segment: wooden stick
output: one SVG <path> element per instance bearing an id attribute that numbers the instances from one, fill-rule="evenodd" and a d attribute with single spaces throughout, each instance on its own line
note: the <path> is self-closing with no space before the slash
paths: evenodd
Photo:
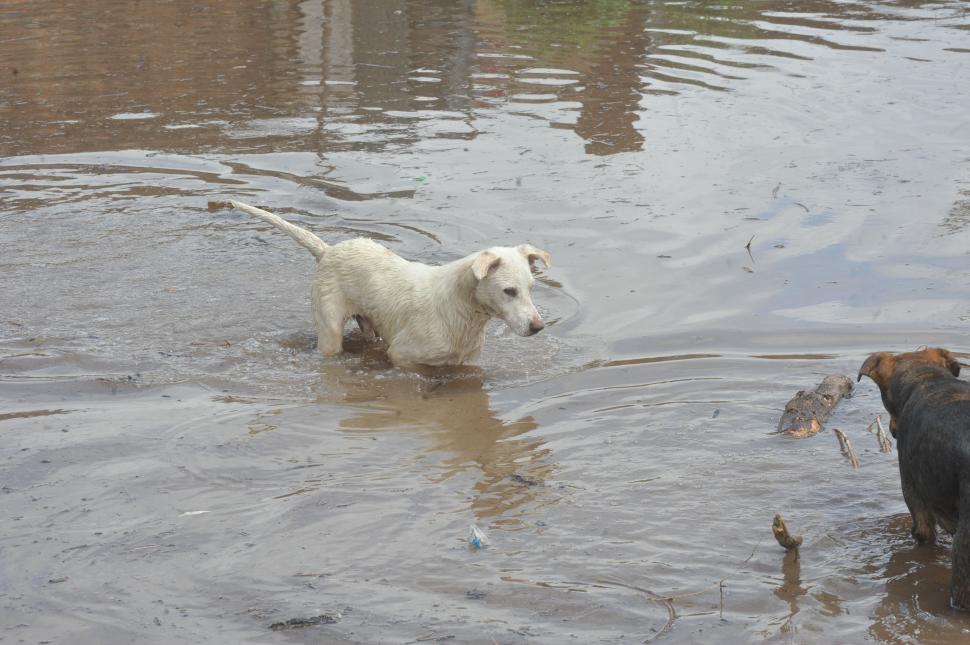
<path id="1" fill-rule="evenodd" d="M 842 398 L 850 396 L 853 388 L 852 380 L 843 375 L 828 375 L 813 391 L 799 391 L 787 404 L 778 426 L 778 432 L 786 432 L 797 439 L 813 436 L 822 430 L 825 421 Z"/>
<path id="2" fill-rule="evenodd" d="M 892 447 L 887 434 L 881 422 L 880 416 L 876 416 L 876 421 L 878 428 L 878 437 L 880 444 L 880 450 L 887 453 L 892 451 Z"/>
<path id="3" fill-rule="evenodd" d="M 841 450 L 849 459 L 854 469 L 859 469 L 859 462 L 856 454 L 847 436 L 840 429 L 833 429 L 833 431 L 836 435 L 839 441 Z"/>
<path id="4" fill-rule="evenodd" d="M 788 550 L 797 549 L 802 543 L 803 539 L 801 535 L 792 535 L 789 531 L 780 513 L 776 513 L 773 520 L 772 527 L 772 531 L 775 538 L 781 546 Z"/>
<path id="5" fill-rule="evenodd" d="M 878 414 L 874 421 L 866 427 L 867 432 L 873 433 L 873 426 L 877 427 L 876 435 L 879 443 L 881 452 L 891 452 L 892 448 L 891 443 L 885 430 L 881 422 L 881 416 Z"/>

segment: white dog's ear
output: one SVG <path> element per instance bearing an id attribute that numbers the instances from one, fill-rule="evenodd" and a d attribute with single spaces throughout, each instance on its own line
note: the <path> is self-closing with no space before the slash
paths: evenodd
<path id="1" fill-rule="evenodd" d="M 536 259 L 540 259 L 547 268 L 551 265 L 551 259 L 549 254 L 545 251 L 528 244 L 522 244 L 517 247 L 517 250 L 525 256 L 529 260 L 530 265 L 534 263 Z"/>
<path id="2" fill-rule="evenodd" d="M 498 266 L 501 262 L 501 258 L 490 250 L 485 250 L 480 252 L 473 262 L 472 269 L 474 275 L 477 280 L 482 280 L 488 275 L 490 271 Z"/>

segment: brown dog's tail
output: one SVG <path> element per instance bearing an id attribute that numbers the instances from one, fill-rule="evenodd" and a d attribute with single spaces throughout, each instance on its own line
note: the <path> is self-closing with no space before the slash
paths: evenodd
<path id="1" fill-rule="evenodd" d="M 226 202 L 209 202 L 209 209 L 226 206 L 231 207 L 263 220 L 271 224 L 284 232 L 310 251 L 317 260 L 322 258 L 328 246 L 324 241 L 311 232 L 287 221 L 272 213 L 238 201 L 231 200 Z"/>

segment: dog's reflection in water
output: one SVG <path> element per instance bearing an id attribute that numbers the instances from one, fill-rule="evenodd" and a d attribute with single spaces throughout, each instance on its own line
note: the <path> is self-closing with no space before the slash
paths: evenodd
<path id="1" fill-rule="evenodd" d="M 807 575 L 803 576 L 799 550 L 786 551 L 781 562 L 781 582 L 773 592 L 776 597 L 789 605 L 775 642 L 806 642 L 803 635 L 813 629 L 824 628 L 832 617 L 851 613 L 865 622 L 869 639 L 881 643 L 953 643 L 953 634 L 970 626 L 964 613 L 950 608 L 948 589 L 949 570 L 948 541 L 928 547 L 913 546 L 909 535 L 910 517 L 902 514 L 890 518 L 872 529 L 849 533 L 846 544 L 857 550 L 848 558 L 857 564 L 848 567 L 832 566 L 843 559 L 829 555 L 820 560 L 812 557 L 813 546 L 808 547 Z M 874 590 L 867 594 L 850 593 L 860 585 Z M 861 610 L 860 606 L 870 602 L 877 603 L 872 609 Z M 852 597 L 843 597 L 848 592 Z"/>
<path id="2" fill-rule="evenodd" d="M 528 434 L 537 428 L 535 420 L 529 416 L 506 422 L 491 409 L 489 396 L 483 387 L 483 373 L 477 368 L 437 368 L 422 375 L 384 372 L 380 379 L 370 370 L 352 371 L 335 367 L 328 370 L 328 389 L 338 386 L 348 404 L 360 406 L 357 412 L 341 421 L 341 429 L 354 432 L 402 431 L 417 433 L 429 442 L 428 452 L 440 455 L 436 470 L 430 473 L 437 484 L 474 468 L 480 473 L 472 492 L 471 509 L 478 519 L 494 524 L 516 525 L 521 522 L 520 516 L 539 504 L 556 502 L 546 483 L 554 468 L 544 439 Z"/>
<path id="3" fill-rule="evenodd" d="M 948 538 L 941 536 L 940 544 L 919 546 L 913 544 L 909 535 L 909 516 L 901 515 L 893 520 L 890 530 L 893 534 L 888 557 L 880 576 L 886 583 L 884 596 L 872 614 L 872 621 L 868 633 L 877 642 L 920 643 L 951 642 L 954 633 L 962 627 L 965 633 L 970 626 L 966 613 L 951 608 L 949 594 L 950 563 Z"/>

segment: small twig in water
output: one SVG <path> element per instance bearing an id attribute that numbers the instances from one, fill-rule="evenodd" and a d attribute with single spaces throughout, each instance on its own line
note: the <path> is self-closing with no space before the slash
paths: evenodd
<path id="1" fill-rule="evenodd" d="M 594 584 L 599 585 L 620 587 L 638 591 L 644 594 L 651 600 L 666 608 L 668 615 L 667 621 L 662 629 L 642 642 L 649 643 L 658 639 L 671 631 L 678 616 L 676 609 L 673 603 L 680 600 L 707 593 L 716 588 L 720 590 L 721 602 L 721 613 L 723 618 L 723 596 L 724 584 L 728 577 L 721 579 L 714 584 L 699 590 L 675 595 L 660 595 L 648 589 L 625 583 L 617 580 L 607 579 L 596 580 Z M 760 546 L 760 538 L 749 555 L 742 563 L 742 567 L 752 559 Z M 799 543 L 801 539 L 799 535 Z M 741 568 L 736 572 L 740 572 Z"/>
<path id="2" fill-rule="evenodd" d="M 762 541 L 760 538 L 747 558 L 742 562 L 742 566 L 748 563 L 753 557 L 760 545 Z"/>
<path id="3" fill-rule="evenodd" d="M 719 584 L 720 594 L 720 598 L 719 619 L 723 620 L 724 596 L 724 585 L 723 580 Z"/>
<path id="4" fill-rule="evenodd" d="M 891 443 L 885 430 L 881 422 L 881 416 L 878 414 L 874 421 L 866 427 L 867 432 L 873 433 L 873 426 L 877 427 L 876 433 L 877 439 L 880 445 L 880 452 L 891 452 L 892 450 Z"/>
<path id="5" fill-rule="evenodd" d="M 657 633 L 643 641 L 643 643 L 649 643 L 656 640 L 671 631 L 677 618 L 677 613 L 671 599 L 660 595 L 648 589 L 613 580 L 604 580 L 596 580 L 598 584 L 625 588 L 643 593 L 649 598 L 663 607 L 667 610 L 667 620 L 665 624 Z"/>
<path id="6" fill-rule="evenodd" d="M 856 454 L 848 438 L 845 433 L 838 429 L 833 429 L 833 431 L 836 435 L 839 441 L 841 451 L 849 458 L 850 462 L 854 469 L 859 469 L 859 462 Z"/>
<path id="7" fill-rule="evenodd" d="M 892 450 L 891 444 L 884 428 L 881 422 L 880 416 L 876 416 L 876 421 L 878 429 L 878 436 L 880 444 L 880 448 L 882 452 L 891 452 Z"/>

